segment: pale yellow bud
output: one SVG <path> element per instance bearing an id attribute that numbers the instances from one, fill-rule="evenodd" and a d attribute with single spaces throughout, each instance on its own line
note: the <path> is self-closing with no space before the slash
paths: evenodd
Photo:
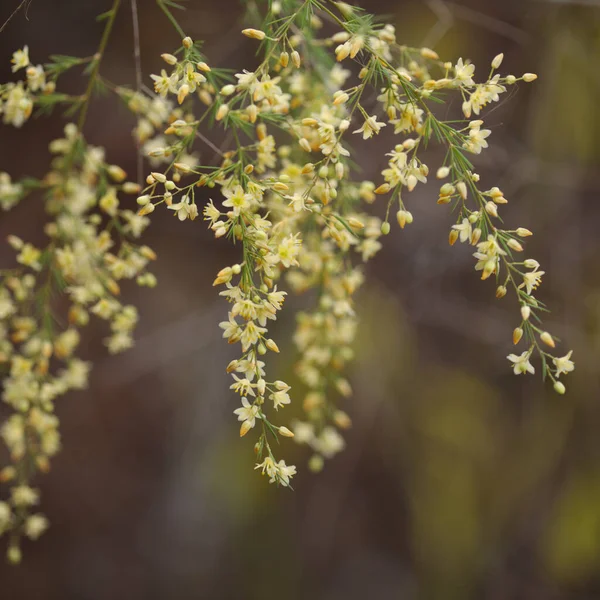
<path id="1" fill-rule="evenodd" d="M 533 235 L 533 233 L 529 230 L 525 228 L 520 227 L 516 229 L 516 234 L 521 237 L 527 237 Z"/>
<path id="2" fill-rule="evenodd" d="M 292 438 L 294 437 L 294 433 L 286 427 L 284 426 L 280 426 L 278 430 L 281 435 L 285 437 L 289 437 Z"/>
<path id="3" fill-rule="evenodd" d="M 376 194 L 381 195 L 388 193 L 391 189 L 389 184 L 387 183 L 383 183 L 374 190 L 375 195 Z"/>
<path id="4" fill-rule="evenodd" d="M 267 339 L 265 343 L 266 347 L 270 350 L 274 352 L 279 353 L 280 351 L 277 345 L 274 340 L 270 339 Z"/>
<path id="5" fill-rule="evenodd" d="M 501 299 L 499 298 L 503 298 L 506 294 L 507 292 L 507 288 L 505 286 L 501 285 L 497 287 L 496 292 L 496 298 Z"/>
<path id="6" fill-rule="evenodd" d="M 449 234 L 449 243 L 452 247 L 455 244 L 458 239 L 459 235 L 459 232 L 453 229 L 452 229 Z"/>
<path id="7" fill-rule="evenodd" d="M 531 308 L 527 305 L 523 305 L 521 308 L 521 315 L 523 320 L 525 321 L 529 319 L 531 312 Z"/>
<path id="8" fill-rule="evenodd" d="M 497 207 L 495 203 L 491 201 L 490 201 L 485 204 L 485 209 L 487 213 L 494 217 L 498 217 L 498 211 Z"/>
<path id="9" fill-rule="evenodd" d="M 476 245 L 479 241 L 481 237 L 483 231 L 479 228 L 475 228 L 472 232 L 471 239 L 471 243 L 472 245 Z"/>
<path id="10" fill-rule="evenodd" d="M 201 61 L 197 63 L 197 68 L 202 71 L 206 72 L 210 72 L 211 70 L 210 66 L 205 62 L 203 61 Z"/>
<path id="11" fill-rule="evenodd" d="M 193 45 L 193 39 L 188 36 L 186 36 L 182 41 L 183 46 L 187 49 L 191 48 Z"/>
<path id="12" fill-rule="evenodd" d="M 512 238 L 508 240 L 507 245 L 512 249 L 519 252 L 523 251 L 523 247 L 518 241 L 513 238 Z"/>
<path id="13" fill-rule="evenodd" d="M 556 345 L 553 338 L 552 337 L 547 331 L 544 331 L 540 336 L 541 341 L 545 343 L 547 345 L 552 348 L 555 348 Z"/>
<path id="14" fill-rule="evenodd" d="M 537 74 L 531 73 L 525 73 L 522 77 L 523 81 L 528 82 L 532 82 L 538 78 Z"/>
<path id="15" fill-rule="evenodd" d="M 434 60 L 439 60 L 439 55 L 434 51 L 426 47 L 421 49 L 420 53 L 422 57 L 427 59 Z"/>
<path id="16" fill-rule="evenodd" d="M 498 69 L 501 65 L 504 57 L 503 53 L 499 53 L 501 54 L 496 55 L 492 61 L 491 65 L 493 69 Z"/>
<path id="17" fill-rule="evenodd" d="M 517 345 L 521 339 L 523 335 L 523 329 L 519 327 L 518 327 L 514 329 L 512 338 L 514 346 L 515 345 Z"/>
<path id="18" fill-rule="evenodd" d="M 439 179 L 443 179 L 447 177 L 448 176 L 450 172 L 450 168 L 446 166 L 443 166 L 438 169 L 436 173 L 436 177 Z"/>
<path id="19" fill-rule="evenodd" d="M 244 421 L 241 426 L 240 429 L 240 437 L 241 437 L 245 436 L 252 427 L 251 423 L 248 421 Z"/>
<path id="20" fill-rule="evenodd" d="M 168 64 L 172 66 L 176 64 L 177 64 L 178 60 L 174 55 L 166 53 L 162 54 L 161 53 L 161 58 Z"/>
<path id="21" fill-rule="evenodd" d="M 333 416 L 333 420 L 336 425 L 342 429 L 349 429 L 352 425 L 351 419 L 348 414 L 340 410 L 336 410 Z"/>
<path id="22" fill-rule="evenodd" d="M 300 147 L 307 152 L 311 152 L 312 150 L 311 146 L 309 142 L 306 138 L 300 138 L 299 143 Z"/>
<path id="23" fill-rule="evenodd" d="M 301 59 L 300 55 L 298 51 L 294 50 L 291 54 L 291 58 L 293 65 L 297 68 L 299 68 L 301 64 Z"/>
<path id="24" fill-rule="evenodd" d="M 554 384 L 554 389 L 558 394 L 563 395 L 564 395 L 566 391 L 566 387 L 565 386 L 562 382 L 558 381 L 557 380 Z"/>
<path id="25" fill-rule="evenodd" d="M 250 38 L 254 39 L 261 40 L 265 39 L 266 35 L 264 31 L 259 30 L 251 28 L 247 28 L 247 29 L 242 30 L 242 34 Z"/>
<path id="26" fill-rule="evenodd" d="M 225 118 L 229 111 L 229 106 L 226 104 L 222 104 L 219 108 L 216 114 L 215 118 L 218 122 Z"/>
<path id="27" fill-rule="evenodd" d="M 280 52 L 280 57 L 279 61 L 282 67 L 287 67 L 289 62 L 289 53 L 285 51 Z"/>

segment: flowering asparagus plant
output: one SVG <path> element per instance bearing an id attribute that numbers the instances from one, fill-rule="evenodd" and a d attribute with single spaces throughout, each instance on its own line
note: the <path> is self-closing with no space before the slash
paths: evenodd
<path id="1" fill-rule="evenodd" d="M 7 241 L 16 253 L 15 265 L 0 271 L 0 367 L 3 371 L 3 399 L 13 411 L 0 430 L 13 462 L 1 471 L 1 480 L 9 485 L 9 497 L 0 503 L 0 532 L 9 535 L 8 559 L 18 562 L 22 535 L 36 539 L 47 527 L 46 517 L 34 512 L 40 496 L 31 483 L 37 471 L 46 471 L 60 444 L 54 401 L 69 390 L 85 388 L 90 367 L 76 353 L 82 330 L 93 315 L 109 323 L 108 351 L 114 353 L 130 348 L 138 311 L 120 300 L 119 280 L 135 279 L 139 285 L 153 287 L 157 280 L 146 268 L 156 255 L 138 240 L 157 214 L 193 221 L 202 216 L 213 233 L 239 247 L 239 262 L 219 270 L 213 283 L 229 306 L 227 319 L 219 324 L 228 343 L 239 345 L 240 356 L 226 366 L 241 405 L 233 411 L 240 423 L 240 436 L 255 435 L 256 468 L 276 484 L 288 487 L 297 469 L 275 454 L 274 440 L 286 436 L 311 447 L 310 468 L 315 471 L 345 446 L 341 431 L 351 426 L 351 418 L 337 405 L 353 391 L 343 371 L 352 358 L 357 319 L 352 298 L 364 281 L 363 265 L 380 250 L 394 213 L 400 229 L 411 224 L 410 193 L 430 176 L 430 169 L 422 160 L 423 151 L 432 140 L 444 145 L 447 155 L 434 172 L 441 185 L 437 202 L 455 213 L 448 240 L 474 246 L 475 270 L 495 282 L 497 299 L 513 293 L 520 312 L 512 341 L 524 351 L 507 356 L 516 374 L 534 373 L 534 358 L 559 394 L 566 392 L 561 377 L 574 369 L 570 351 L 562 358 L 553 354 L 557 339 L 541 325 L 545 306 L 534 295 L 545 273 L 536 260 L 524 257 L 523 239 L 532 234 L 526 228 L 504 229 L 499 212 L 508 201 L 498 187 L 483 188 L 469 157 L 487 148 L 491 131 L 485 128 L 481 113 L 512 85 L 536 80 L 536 74 L 500 75 L 502 53 L 493 59 L 487 79 L 475 81 L 475 66 L 468 61 L 443 62 L 432 49 L 397 44 L 394 27 L 348 4 L 323 0 L 262 1 L 262 20 L 240 32 L 258 43 L 259 65 L 232 76 L 212 63 L 175 20 L 170 0 L 156 0 L 183 40 L 180 49 L 162 55 L 166 68 L 151 76 L 154 91 L 140 84 L 134 89 L 113 84 L 101 75 L 100 66 L 121 1 L 114 0 L 98 52 L 90 58 L 55 56 L 44 66 L 31 63 L 26 45 L 11 57 L 16 81 L 0 85 L 0 113 L 5 124 L 20 127 L 32 116 L 65 104 L 76 119 L 65 126 L 63 138 L 50 142 L 51 161 L 47 175 L 13 182 L 9 174 L 0 173 L 0 207 L 7 211 L 31 194 L 44 197 L 48 243 L 41 249 L 13 235 Z M 109 162 L 103 149 L 87 143 L 83 133 L 89 104 L 97 87 L 105 87 L 126 103 L 138 121 L 133 134 L 148 163 L 145 186 L 130 181 L 122 168 Z M 305 420 L 284 425 L 279 422 L 291 400 L 290 385 L 267 371 L 268 355 L 280 349 L 269 333 L 288 292 L 301 293 L 314 289 L 315 306 L 298 314 L 294 340 L 299 353 L 296 372 L 301 383 Z M 389 139 L 388 165 L 374 181 L 354 178 L 351 145 L 378 135 Z M 83 65 L 89 80 L 85 94 L 76 97 L 56 92 L 60 75 Z M 459 96 L 463 113 L 452 120 L 440 119 L 436 105 L 446 105 Z M 203 164 L 194 152 L 197 143 L 212 148 L 219 159 Z M 383 221 L 368 211 L 378 199 L 386 205 Z M 211 189 L 212 199 L 198 207 L 199 188 Z M 228 133 L 221 148 L 217 143 L 222 129 Z M 206 123 L 217 137 L 206 137 Z"/>

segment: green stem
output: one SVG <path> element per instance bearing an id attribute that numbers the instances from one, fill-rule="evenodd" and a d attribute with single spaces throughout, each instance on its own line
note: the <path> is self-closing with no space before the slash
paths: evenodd
<path id="1" fill-rule="evenodd" d="M 114 0 L 102 37 L 99 48 L 94 58 L 94 64 L 89 79 L 77 125 L 80 132 L 82 131 L 87 117 L 90 101 L 92 96 L 95 83 L 98 76 L 100 65 L 104 55 L 116 17 L 121 0 Z"/>

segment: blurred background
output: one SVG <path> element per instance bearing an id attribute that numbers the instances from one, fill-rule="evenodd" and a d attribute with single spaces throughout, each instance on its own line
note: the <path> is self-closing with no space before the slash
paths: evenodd
<path id="1" fill-rule="evenodd" d="M 49 474 L 37 480 L 52 527 L 37 543 L 25 543 L 23 565 L 14 569 L 0 562 L 0 597 L 9 599 L 224 599 L 354 600 L 375 599 L 492 600 L 590 600 L 600 598 L 600 170 L 600 3 L 595 0 L 370 0 L 361 4 L 395 24 L 400 42 L 434 47 L 446 61 L 469 56 L 484 74 L 492 57 L 504 51 L 503 73 L 538 72 L 540 80 L 506 95 L 485 120 L 493 129 L 491 148 L 475 162 L 485 186 L 499 185 L 509 200 L 506 222 L 535 230 L 526 250 L 547 270 L 541 297 L 553 310 L 547 327 L 573 348 L 577 369 L 567 380 L 567 396 L 558 396 L 537 377 L 515 377 L 505 356 L 514 350 L 509 337 L 518 317 L 513 300 L 495 301 L 493 284 L 479 283 L 469 247 L 448 248 L 447 236 L 453 217 L 436 203 L 436 183 L 418 187 L 408 200 L 415 224 L 386 238 L 384 249 L 369 266 L 369 282 L 359 294 L 360 334 L 350 378 L 356 393 L 344 407 L 355 423 L 346 436 L 348 447 L 317 476 L 307 472 L 308 449 L 286 442 L 285 459 L 299 465 L 294 492 L 270 486 L 253 471 L 252 436 L 240 441 L 232 411 L 238 406 L 223 368 L 235 354 L 222 340 L 217 325 L 228 309 L 210 286 L 215 272 L 238 258 L 226 240 L 215 241 L 202 223 L 155 218 L 146 240 L 160 255 L 154 269 L 160 284 L 154 291 L 127 288 L 125 298 L 141 308 L 136 348 L 114 359 L 105 356 L 101 326 L 90 329 L 83 352 L 96 363 L 89 390 L 63 398 L 59 405 L 64 445 Z M 0 33 L 0 81 L 10 79 L 10 53 L 27 43 L 35 65 L 51 54 L 91 55 L 97 47 L 102 26 L 94 17 L 110 8 L 109 0 L 34 0 Z M 240 69 L 253 66 L 254 44 L 240 36 L 242 8 L 235 0 L 189 0 L 182 22 L 188 35 L 203 40 L 212 64 Z M 47 144 L 64 126 L 58 116 L 29 122 L 21 131 L 0 127 L 0 170 L 18 176 L 44 174 L 48 159 Z M 88 139 L 107 148 L 108 159 L 135 173 L 131 117 L 108 96 L 94 103 L 86 129 Z M 151 0 L 139 0 L 144 75 L 161 69 L 160 53 L 174 50 L 180 42 Z M 134 82 L 130 3 L 124 2 L 102 72 L 116 83 Z M 274 335 L 283 351 L 273 368 L 301 398 L 302 388 L 293 377 L 293 314 L 307 299 L 289 299 Z M 44 217 L 33 198 L 0 217 L 0 239 L 12 233 L 39 240 Z M 359 158 L 367 178 L 380 170 L 390 142 L 379 137 L 379 149 Z M 0 1 L 0 22 L 9 16 L 18 0 Z M 73 90 L 84 89 L 78 78 L 66 80 Z M 434 149 L 427 163 L 441 162 L 442 155 Z M 0 247 L 2 262 L 9 261 L 8 246 Z M 299 415 L 300 401 L 285 414 Z"/>

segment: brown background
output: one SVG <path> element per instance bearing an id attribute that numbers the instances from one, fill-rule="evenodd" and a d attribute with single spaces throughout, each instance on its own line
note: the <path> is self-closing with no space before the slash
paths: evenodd
<path id="1" fill-rule="evenodd" d="M 535 377 L 514 377 L 506 360 L 517 312 L 511 300 L 494 301 L 492 284 L 479 283 L 468 247 L 447 247 L 447 233 L 453 217 L 436 203 L 436 182 L 418 188 L 409 200 L 415 224 L 386 238 L 385 250 L 369 265 L 370 278 L 358 301 L 362 319 L 357 359 L 349 375 L 357 394 L 346 405 L 356 424 L 347 437 L 348 448 L 317 477 L 306 472 L 306 451 L 287 442 L 285 452 L 300 468 L 293 492 L 277 489 L 252 472 L 251 440 L 239 441 L 232 411 L 237 404 L 223 368 L 233 356 L 216 327 L 227 311 L 211 286 L 215 271 L 236 260 L 235 250 L 211 237 L 202 224 L 155 217 L 147 239 L 160 255 L 155 271 L 160 285 L 153 291 L 127 288 L 125 298 L 139 305 L 142 318 L 135 349 L 118 358 L 108 358 L 101 347 L 102 327 L 91 327 L 83 352 L 97 362 L 89 390 L 60 400 L 64 447 L 49 475 L 38 480 L 52 528 L 37 543 L 26 543 L 24 564 L 14 569 L 0 563 L 0 598 L 15 599 L 291 599 L 575 600 L 600 598 L 600 417 L 598 365 L 600 344 L 599 191 L 600 8 L 595 1 L 380 1 L 363 3 L 370 11 L 388 15 L 405 44 L 434 46 L 444 58 L 471 57 L 483 73 L 494 54 L 505 52 L 504 72 L 538 72 L 540 80 L 506 96 L 485 121 L 494 126 L 491 149 L 478 159 L 477 167 L 488 187 L 499 184 L 511 202 L 504 211 L 508 223 L 535 229 L 527 250 L 548 271 L 540 294 L 553 310 L 548 326 L 572 346 L 578 369 L 567 379 L 568 395 L 559 397 Z M 102 31 L 94 16 L 110 8 L 107 0 L 33 0 L 27 15 L 19 14 L 0 36 L 0 80 L 10 79 L 9 59 L 13 50 L 28 42 L 33 61 L 44 62 L 47 54 L 91 55 Z M 210 63 L 239 69 L 252 66 L 254 45 L 240 36 L 242 11 L 234 1 L 190 0 L 182 24 L 191 37 L 204 40 Z M 0 171 L 41 176 L 48 162 L 47 144 L 63 127 L 59 118 L 31 121 L 20 132 L 0 127 Z M 86 131 L 89 141 L 106 146 L 110 160 L 135 172 L 130 116 L 109 96 L 93 105 Z M 151 0 L 139 0 L 144 72 L 158 72 L 161 52 L 172 51 L 179 42 Z M 102 72 L 117 84 L 134 81 L 130 8 L 125 1 Z M 33 197 L 12 212 L 0 215 L 0 239 L 10 232 L 39 240 L 43 218 Z M 272 368 L 293 384 L 292 312 L 307 301 L 292 299 L 274 333 L 283 352 Z M 392 140 L 381 135 L 360 160 L 366 175 L 378 172 Z M 0 1 L 0 22 L 11 12 L 17 0 Z M 70 91 L 83 89 L 78 77 L 64 80 Z M 11 260 L 7 246 L 0 246 L 1 264 Z M 427 162 L 434 166 L 442 155 L 433 149 Z M 299 402 L 286 414 L 297 415 Z"/>

